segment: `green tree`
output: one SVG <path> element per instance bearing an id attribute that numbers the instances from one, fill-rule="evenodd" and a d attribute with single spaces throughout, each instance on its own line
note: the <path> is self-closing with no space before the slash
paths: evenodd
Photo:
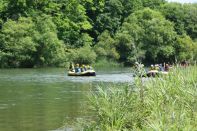
<path id="1" fill-rule="evenodd" d="M 30 18 L 19 17 L 18 21 L 9 20 L 3 25 L 2 30 L 0 36 L 0 44 L 1 42 L 0 48 L 1 66 L 10 67 L 24 67 L 43 66 L 47 66 L 58 65 L 64 63 L 65 55 L 65 47 L 62 41 L 59 40 L 57 36 L 57 32 L 55 24 L 52 21 L 50 17 L 46 15 L 44 15 L 37 17 L 34 21 Z"/>
<path id="2" fill-rule="evenodd" d="M 53 16 L 53 20 L 57 27 L 58 32 L 58 37 L 66 43 L 75 48 L 76 46 L 77 48 L 81 47 L 86 44 L 86 41 L 83 41 L 85 36 L 86 37 L 89 39 L 89 35 L 86 32 L 92 28 L 92 26 L 88 20 L 88 18 L 86 15 L 86 10 L 82 4 L 77 0 L 63 0 L 61 1 L 52 1 L 48 2 L 48 3 L 44 9 L 44 12 L 48 14 Z"/>
<path id="3" fill-rule="evenodd" d="M 165 15 L 166 19 L 170 20 L 171 21 L 175 24 L 175 28 L 176 32 L 180 35 L 182 35 L 186 33 L 192 38 L 195 39 L 197 35 L 197 24 L 196 26 L 197 20 L 197 6 L 194 5 L 196 4 L 182 4 L 184 5 L 177 3 L 168 3 L 164 5 L 163 5 L 160 10 Z"/>
<path id="4" fill-rule="evenodd" d="M 174 54 L 175 52 L 174 46 L 174 42 L 176 38 L 176 32 L 174 31 L 173 24 L 165 19 L 160 12 L 155 11 L 148 8 L 136 12 L 129 16 L 123 24 L 122 28 L 120 30 L 117 34 L 118 50 L 119 50 L 121 55 L 122 55 L 123 61 L 126 59 L 132 58 L 131 55 L 135 55 L 132 53 L 135 52 L 134 47 L 136 46 L 141 53 L 138 54 L 143 54 L 140 56 L 143 56 L 144 52 L 143 50 L 147 50 L 145 55 L 147 61 L 157 62 L 161 62 L 163 60 L 170 60 Z"/>
<path id="5" fill-rule="evenodd" d="M 5 13 L 4 13 L 8 4 L 8 0 L 1 0 L 0 3 L 0 29 L 1 29 L 3 22 L 3 20 L 5 19 L 5 15 L 4 17 Z"/>
<path id="6" fill-rule="evenodd" d="M 116 47 L 114 39 L 111 37 L 109 32 L 108 31 L 104 31 L 98 38 L 98 42 L 99 41 L 95 46 L 94 49 L 96 53 L 97 54 L 99 59 L 107 59 L 118 60 L 120 56 L 119 55 L 116 49 Z"/>
<path id="7" fill-rule="evenodd" d="M 116 42 L 116 46 L 118 53 L 119 51 L 120 57 L 120 61 L 125 62 L 125 64 L 132 64 L 137 61 L 143 62 L 141 61 L 144 60 L 145 56 L 145 50 L 141 47 L 143 47 L 142 43 L 139 43 L 133 39 L 136 39 L 126 32 L 128 31 L 122 32 L 121 31 L 117 33 L 115 38 Z"/>
<path id="8" fill-rule="evenodd" d="M 169 61 L 187 59 L 191 59 L 195 60 L 196 56 L 197 16 L 197 4 L 188 4 L 168 3 L 164 0 L 0 0 L 0 66 L 22 67 L 45 66 L 61 65 L 70 60 L 81 60 L 80 56 L 83 56 L 82 61 L 88 63 L 94 62 L 97 57 L 97 59 L 118 60 L 129 64 L 135 61 L 154 62 Z M 79 53 L 84 53 L 86 48 L 91 55 L 94 57 L 85 56 Z M 189 41 L 192 43 L 190 47 Z M 95 52 L 98 56 L 96 57 Z"/>
<path id="9" fill-rule="evenodd" d="M 16 21 L 8 20 L 3 26 L 0 35 L 0 44 L 1 42 L 0 49 L 0 63 L 1 67 L 19 67 L 23 66 L 27 67 L 28 66 L 32 67 L 33 65 L 33 60 L 32 55 L 36 52 L 36 48 L 37 44 L 33 41 L 32 35 L 34 34 L 34 25 L 31 19 L 32 18 L 25 18 L 21 17 L 16 23 Z"/>
<path id="10" fill-rule="evenodd" d="M 181 35 L 183 36 L 179 36 L 177 39 L 176 48 L 176 55 L 177 61 L 190 60 L 192 60 L 194 58 L 195 54 L 195 52 L 197 49 L 195 46 L 196 42 L 195 44 L 190 37 L 186 35 Z"/>
<path id="11" fill-rule="evenodd" d="M 86 4 L 85 6 L 87 9 L 87 15 L 91 20 L 93 26 L 93 30 L 89 33 L 97 40 L 97 38 L 103 31 L 108 30 L 112 36 L 113 35 L 114 35 L 119 27 L 121 26 L 125 18 L 132 13 L 137 10 L 141 9 L 143 6 L 142 1 L 140 0 L 100 0 L 96 0 Z"/>
<path id="12" fill-rule="evenodd" d="M 65 46 L 62 41 L 58 39 L 57 35 L 57 31 L 56 26 L 53 22 L 51 17 L 47 15 L 41 15 L 43 16 L 36 17 L 35 21 L 36 25 L 36 31 L 37 31 L 34 36 L 34 39 L 38 45 L 36 46 L 37 51 L 34 55 L 35 61 L 36 66 L 48 66 L 59 65 L 65 62 Z"/>
<path id="13" fill-rule="evenodd" d="M 68 56 L 70 60 L 71 61 L 75 63 L 82 64 L 91 64 L 95 62 L 97 56 L 93 49 L 87 44 L 88 45 L 84 45 L 84 46 L 77 49 L 70 49 L 68 53 Z"/>
<path id="14" fill-rule="evenodd" d="M 6 8 L 3 13 L 3 16 L 5 19 L 8 18 L 15 20 L 16 20 L 22 16 L 25 17 L 29 16 L 27 17 L 29 17 L 35 13 L 36 12 L 44 12 L 44 9 L 46 6 L 50 1 L 42 0 L 3 0 L 6 4 Z"/>
<path id="15" fill-rule="evenodd" d="M 148 7 L 152 9 L 160 8 L 160 6 L 166 3 L 166 0 L 142 0 L 143 4 L 144 7 Z"/>

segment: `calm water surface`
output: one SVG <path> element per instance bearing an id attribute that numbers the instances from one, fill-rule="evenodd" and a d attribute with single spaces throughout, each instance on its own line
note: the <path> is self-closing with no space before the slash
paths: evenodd
<path id="1" fill-rule="evenodd" d="M 64 69 L 56 68 L 49 68 L 47 69 L 1 69 L 0 72 L 0 131 L 42 131 L 55 130 L 63 126 L 64 124 L 77 118 L 86 117 L 88 116 L 82 110 L 87 107 L 82 106 L 87 102 L 87 93 L 95 89 L 96 86 L 101 83 L 109 83 L 132 82 L 132 76 L 129 69 L 123 68 L 102 69 L 102 70 L 97 69 L 97 77 L 68 77 Z"/>

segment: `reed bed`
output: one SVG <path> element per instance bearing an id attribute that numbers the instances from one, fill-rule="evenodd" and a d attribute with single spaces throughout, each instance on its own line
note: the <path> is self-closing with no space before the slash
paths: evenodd
<path id="1" fill-rule="evenodd" d="M 135 78 L 135 82 L 132 84 L 106 85 L 98 87 L 97 91 L 89 95 L 89 102 L 90 110 L 95 112 L 95 116 L 91 119 L 82 122 L 78 129 L 83 130 L 115 131 L 140 130 L 156 130 L 158 131 L 163 130 L 167 131 L 184 130 L 197 130 L 197 66 L 192 66 L 185 68 L 176 68 L 171 71 L 168 75 L 162 77 L 154 78 L 150 78 L 144 81 L 142 78 L 138 77 Z"/>

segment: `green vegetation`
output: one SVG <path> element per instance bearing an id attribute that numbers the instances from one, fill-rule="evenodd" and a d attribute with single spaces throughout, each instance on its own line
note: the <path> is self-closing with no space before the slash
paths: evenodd
<path id="1" fill-rule="evenodd" d="M 100 59 L 102 60 L 98 60 L 94 63 L 96 64 L 93 64 L 93 67 L 96 68 L 106 70 L 107 69 L 116 68 L 120 67 L 118 68 L 123 67 L 125 66 L 121 63 L 117 63 L 116 61 L 104 59 Z"/>
<path id="2" fill-rule="evenodd" d="M 111 85 L 106 85 L 98 87 L 98 90 L 90 95 L 90 110 L 96 113 L 93 118 L 89 120 L 83 121 L 78 125 L 80 129 L 89 130 L 103 130 L 107 131 L 118 130 L 180 130 L 195 130 L 197 127 L 197 84 L 197 66 L 193 66 L 185 68 L 178 68 L 174 69 L 169 75 L 163 77 L 151 79 L 147 81 L 142 82 L 141 78 L 136 78 L 134 83 L 131 85 L 127 84 Z M 75 123 L 75 128 L 77 125 Z"/>
<path id="3" fill-rule="evenodd" d="M 197 60 L 197 4 L 190 4 L 168 3 L 164 0 L 78 0 L 42 0 L 38 1 L 26 0 L 0 0 L 0 67 L 25 67 L 60 66 L 64 66 L 71 61 L 79 63 L 94 63 L 103 59 L 129 65 L 136 61 L 148 63 L 175 62 L 179 62 L 186 59 L 192 61 Z"/>

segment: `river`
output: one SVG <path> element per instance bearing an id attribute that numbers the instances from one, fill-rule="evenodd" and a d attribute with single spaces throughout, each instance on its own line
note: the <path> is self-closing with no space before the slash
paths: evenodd
<path id="1" fill-rule="evenodd" d="M 67 76 L 65 69 L 61 68 L 43 68 L 41 69 L 1 69 L 0 72 L 0 131 L 41 131 L 56 130 L 63 126 L 66 122 L 76 120 L 74 119 L 88 116 L 81 110 L 84 109 L 83 103 L 87 102 L 87 95 L 90 91 L 94 90 L 97 85 L 104 83 L 112 83 L 129 82 L 133 81 L 130 69 L 126 68 L 119 68 L 97 69 L 97 77 L 71 77 Z"/>

